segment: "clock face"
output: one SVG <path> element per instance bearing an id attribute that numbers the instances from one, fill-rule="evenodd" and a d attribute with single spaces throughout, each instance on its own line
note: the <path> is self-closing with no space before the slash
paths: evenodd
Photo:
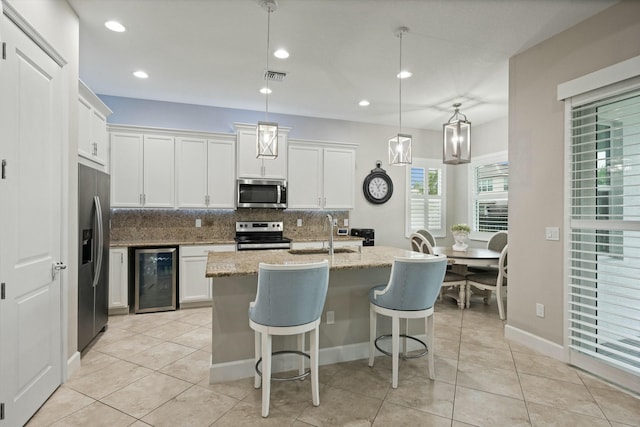
<path id="1" fill-rule="evenodd" d="M 389 191 L 389 187 L 386 181 L 380 177 L 374 177 L 369 183 L 369 192 L 372 197 L 376 199 L 383 199 Z"/>
<path id="2" fill-rule="evenodd" d="M 382 171 L 378 170 L 369 174 L 365 179 L 363 183 L 363 192 L 366 199 L 370 202 L 376 204 L 381 204 L 386 202 L 391 198 L 393 191 L 393 185 L 390 177 Z"/>

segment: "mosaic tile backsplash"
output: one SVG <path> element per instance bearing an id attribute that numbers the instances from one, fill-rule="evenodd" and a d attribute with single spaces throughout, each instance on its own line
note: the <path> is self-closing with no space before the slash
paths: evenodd
<path id="1" fill-rule="evenodd" d="M 284 221 L 284 236 L 296 240 L 304 240 L 316 237 L 323 239 L 326 235 L 326 213 L 338 219 L 339 226 L 343 227 L 344 219 L 349 219 L 349 211 L 288 211 L 268 209 L 214 210 L 172 210 L 150 209 L 111 209 L 111 245 L 125 242 L 182 243 L 201 243 L 233 241 L 235 234 L 235 222 L 240 221 Z M 196 219 L 201 219 L 201 227 L 195 227 Z M 302 219 L 302 227 L 297 226 L 297 219 Z"/>

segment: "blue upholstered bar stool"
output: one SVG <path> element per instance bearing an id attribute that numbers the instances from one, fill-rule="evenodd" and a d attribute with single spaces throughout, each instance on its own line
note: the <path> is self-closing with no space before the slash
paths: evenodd
<path id="1" fill-rule="evenodd" d="M 428 353 L 429 378 L 434 379 L 434 335 L 433 306 L 439 294 L 441 285 L 446 271 L 447 259 L 443 256 L 431 256 L 433 257 L 407 258 L 396 257 L 393 264 L 388 284 L 375 287 L 371 289 L 369 294 L 370 306 L 370 325 L 369 366 L 373 366 L 375 356 L 377 317 L 378 313 L 392 318 L 392 331 L 391 335 L 392 345 L 392 387 L 397 389 L 398 381 L 398 367 L 400 339 L 400 320 L 408 321 L 408 319 L 425 318 L 425 331 L 428 339 L 426 344 L 414 337 L 410 337 L 426 346 Z M 403 335 L 405 340 L 409 336 Z"/>
<path id="2" fill-rule="evenodd" d="M 257 292 L 255 301 L 250 303 L 249 312 L 250 326 L 255 332 L 255 354 L 256 364 L 255 387 L 259 388 L 262 384 L 262 416 L 267 417 L 269 413 L 272 354 L 272 335 L 298 335 L 299 353 L 304 351 L 304 334 L 310 331 L 310 346 L 309 355 L 313 406 L 319 406 L 318 367 L 319 325 L 328 287 L 329 271 L 328 260 L 316 263 L 279 265 L 259 263 Z M 262 357 L 262 377 L 260 378 L 258 366 Z M 300 370 L 301 378 L 304 368 L 304 359 L 301 359 Z"/>

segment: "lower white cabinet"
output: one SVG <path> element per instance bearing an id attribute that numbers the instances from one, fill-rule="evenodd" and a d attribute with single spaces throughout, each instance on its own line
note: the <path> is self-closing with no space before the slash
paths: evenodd
<path id="1" fill-rule="evenodd" d="M 108 306 L 110 314 L 125 314 L 129 312 L 128 293 L 128 248 L 124 247 L 122 248 L 114 248 L 110 249 L 109 269 L 109 301 Z"/>
<path id="2" fill-rule="evenodd" d="M 236 248 L 236 244 L 224 244 L 220 245 L 184 245 L 180 246 L 180 261 L 179 300 L 182 307 L 202 305 L 206 305 L 211 302 L 211 279 L 205 277 L 208 254 L 210 252 L 235 252 Z"/>

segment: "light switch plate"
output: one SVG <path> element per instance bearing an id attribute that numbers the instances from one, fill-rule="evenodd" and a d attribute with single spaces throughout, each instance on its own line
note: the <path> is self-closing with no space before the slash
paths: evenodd
<path id="1" fill-rule="evenodd" d="M 302 225 L 302 219 L 297 219 L 297 227 L 301 227 Z"/>
<path id="2" fill-rule="evenodd" d="M 195 222 L 195 227 L 200 228 L 202 225 L 201 219 L 196 219 Z"/>
<path id="3" fill-rule="evenodd" d="M 545 236 L 546 240 L 556 241 L 560 240 L 559 233 L 559 228 L 557 227 L 546 227 L 545 232 Z"/>

